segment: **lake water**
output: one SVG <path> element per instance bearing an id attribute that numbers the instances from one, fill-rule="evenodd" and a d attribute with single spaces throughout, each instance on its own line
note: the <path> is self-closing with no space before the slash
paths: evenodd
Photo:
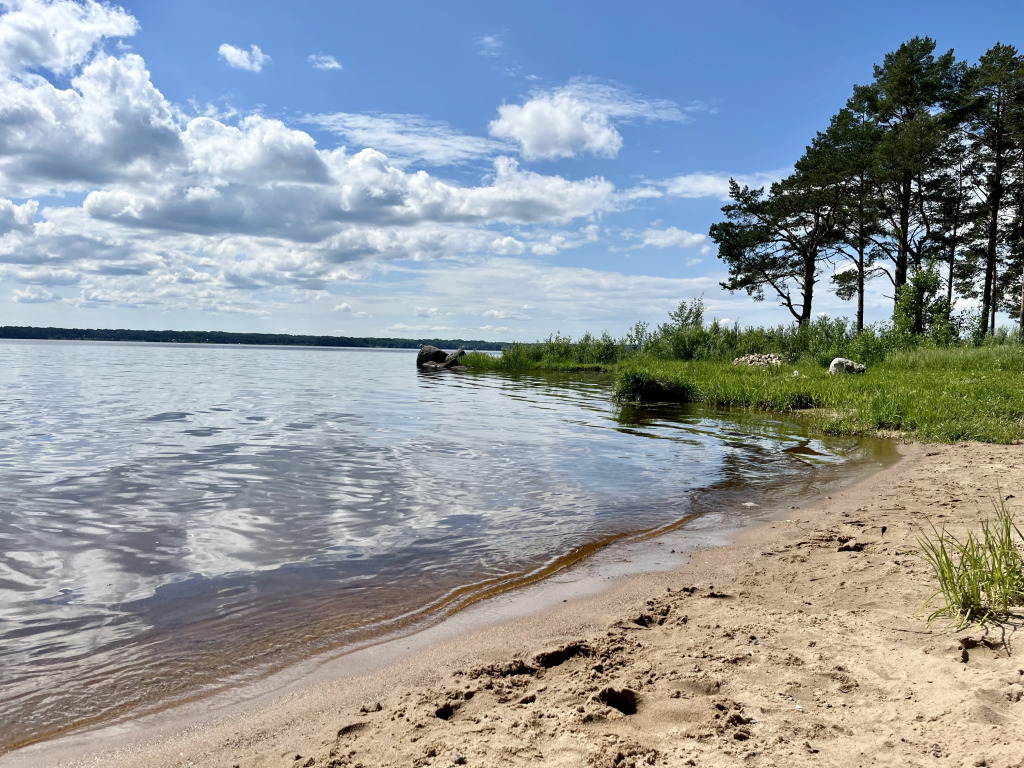
<path id="1" fill-rule="evenodd" d="M 195 696 L 325 650 L 335 650 L 388 630 L 429 622 L 479 597 L 552 571 L 613 539 L 676 524 L 692 515 L 744 513 L 740 500 L 860 454 L 857 442 L 811 438 L 793 422 L 680 408 L 617 407 L 611 400 L 610 380 L 599 377 L 506 377 L 492 374 L 418 373 L 412 351 L 270 347 L 2 341 L 0 351 L 0 751 L 59 731 Z"/>

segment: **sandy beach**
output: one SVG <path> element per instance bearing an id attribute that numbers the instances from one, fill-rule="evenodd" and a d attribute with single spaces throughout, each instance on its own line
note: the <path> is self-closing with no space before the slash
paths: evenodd
<path id="1" fill-rule="evenodd" d="M 959 529 L 991 515 L 993 499 L 1003 497 L 1014 510 L 1024 499 L 1024 446 L 901 445 L 902 460 L 842 490 L 774 512 L 766 523 L 737 536 L 729 545 L 701 550 L 675 570 L 622 579 L 599 595 L 569 599 L 461 632 L 456 622 L 426 642 L 401 641 L 390 649 L 370 650 L 343 674 L 326 667 L 241 703 L 208 703 L 23 749 L 0 758 L 0 766 L 209 766 L 217 768 L 403 766 L 818 766 L 823 765 L 1024 766 L 1024 651 L 1015 624 L 958 630 L 941 619 L 928 626 L 921 605 L 934 589 L 927 567 L 914 553 L 919 534 L 931 524 Z"/>

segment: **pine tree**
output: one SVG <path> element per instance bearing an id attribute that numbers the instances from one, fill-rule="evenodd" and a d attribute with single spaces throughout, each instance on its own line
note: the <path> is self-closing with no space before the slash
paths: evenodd
<path id="1" fill-rule="evenodd" d="M 939 166 L 938 153 L 947 139 L 951 126 L 946 108 L 953 102 L 964 67 L 956 63 L 952 50 L 937 57 L 933 55 L 936 43 L 928 37 L 915 37 L 884 57 L 883 65 L 875 65 L 873 83 L 856 87 L 846 107 L 874 123 L 880 135 L 873 154 L 873 175 L 879 186 L 879 207 L 888 238 L 881 243 L 881 250 L 891 262 L 891 269 L 886 268 L 896 293 L 907 281 L 909 272 L 922 268 L 926 261 L 926 242 L 935 236 L 927 198 L 930 180 Z"/>
<path id="2" fill-rule="evenodd" d="M 728 221 L 711 225 L 710 236 L 719 246 L 719 256 L 729 268 L 730 279 L 721 286 L 731 291 L 744 290 L 757 301 L 764 300 L 766 290 L 773 292 L 801 326 L 811 319 L 815 286 L 837 235 L 840 203 L 843 193 L 836 167 L 837 163 L 833 148 L 826 145 L 812 145 L 797 164 L 795 173 L 783 181 L 773 183 L 767 196 L 763 188 L 754 190 L 730 180 L 730 196 L 733 202 L 721 208 Z"/>
<path id="3" fill-rule="evenodd" d="M 864 329 L 865 295 L 867 282 L 878 273 L 875 263 L 878 252 L 877 242 L 883 233 L 880 217 L 877 182 L 873 174 L 873 154 L 880 138 L 880 130 L 862 114 L 844 108 L 833 118 L 827 131 L 819 134 L 815 141 L 820 146 L 829 146 L 837 182 L 843 189 L 838 218 L 837 237 L 831 248 L 840 265 L 831 278 L 837 295 L 844 300 L 857 299 L 856 328 L 858 332 Z"/>
<path id="4" fill-rule="evenodd" d="M 1013 124 L 1024 85 L 1024 61 L 1013 46 L 996 44 L 980 58 L 979 63 L 969 70 L 964 89 L 971 101 L 967 122 L 967 142 L 971 152 L 975 191 L 978 198 L 978 232 L 981 274 L 982 330 L 994 333 L 996 312 L 1000 304 L 1000 294 L 1005 285 L 1000 268 L 1009 256 L 1007 224 L 1011 218 L 1021 183 L 1022 162 L 1020 138 L 1015 132 Z"/>

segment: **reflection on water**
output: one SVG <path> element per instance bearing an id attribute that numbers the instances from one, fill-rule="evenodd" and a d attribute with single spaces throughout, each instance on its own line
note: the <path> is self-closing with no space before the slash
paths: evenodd
<path id="1" fill-rule="evenodd" d="M 856 448 L 852 442 L 811 439 L 788 421 L 718 416 L 693 409 L 614 407 L 607 379 L 416 373 L 412 351 L 4 341 L 0 349 L 0 618 L 0 751 L 62 727 L 173 699 L 327 648 L 335 648 L 429 609 L 456 606 L 481 591 L 541 569 L 602 539 L 667 525 L 704 508 L 714 492 L 806 476 L 809 464 L 836 462 Z"/>

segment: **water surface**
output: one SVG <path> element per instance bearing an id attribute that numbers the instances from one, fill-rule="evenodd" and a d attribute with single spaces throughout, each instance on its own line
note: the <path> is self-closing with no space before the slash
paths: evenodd
<path id="1" fill-rule="evenodd" d="M 182 699 L 319 651 L 338 648 L 409 621 L 442 614 L 478 596 L 560 566 L 599 543 L 713 511 L 740 488 L 747 497 L 858 453 L 856 442 L 809 437 L 792 421 L 721 415 L 693 409 L 616 407 L 606 378 L 417 373 L 411 351 L 81 342 L 1 341 L 0 357 L 0 751 L 65 728 Z"/>

